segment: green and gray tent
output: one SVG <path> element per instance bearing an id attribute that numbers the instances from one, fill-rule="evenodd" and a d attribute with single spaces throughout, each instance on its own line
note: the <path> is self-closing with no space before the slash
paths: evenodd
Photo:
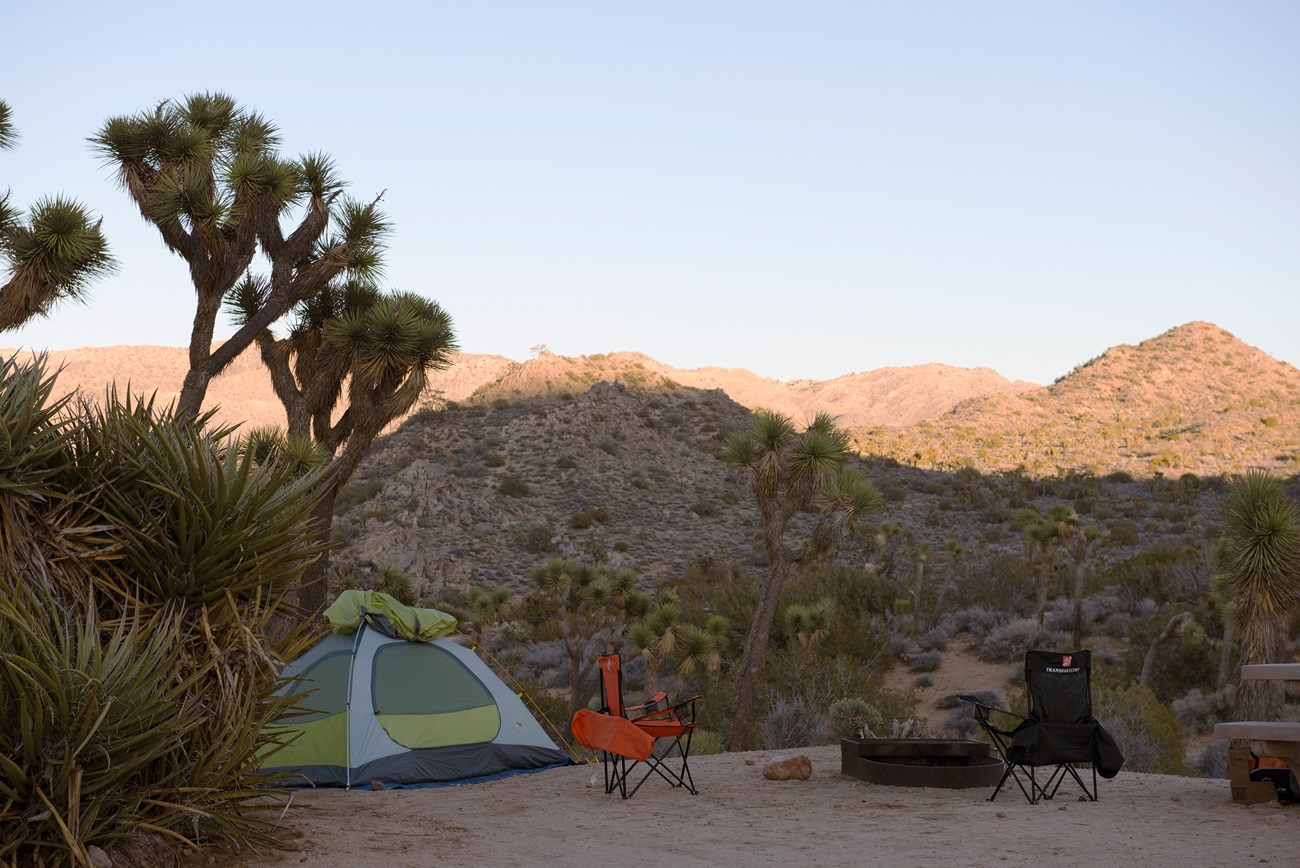
<path id="1" fill-rule="evenodd" d="M 368 786 L 375 780 L 390 786 L 424 786 L 489 778 L 569 764 L 569 758 L 560 751 L 520 700 L 472 650 L 443 637 L 455 630 L 456 618 L 434 609 L 414 609 L 378 592 L 346 591 L 324 614 L 333 632 L 287 666 L 282 674 L 291 679 L 281 691 L 304 695 L 298 704 L 309 712 L 289 717 L 275 727 L 281 740 L 289 743 L 269 756 L 266 771 L 298 778 L 299 782 L 329 786 Z"/>

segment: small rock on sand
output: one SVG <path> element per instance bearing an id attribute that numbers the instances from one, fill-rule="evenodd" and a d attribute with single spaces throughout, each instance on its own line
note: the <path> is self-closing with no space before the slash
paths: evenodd
<path id="1" fill-rule="evenodd" d="M 790 757 L 783 756 L 775 758 L 764 767 L 763 776 L 769 780 L 808 780 L 812 773 L 812 765 L 810 759 L 802 754 Z"/>

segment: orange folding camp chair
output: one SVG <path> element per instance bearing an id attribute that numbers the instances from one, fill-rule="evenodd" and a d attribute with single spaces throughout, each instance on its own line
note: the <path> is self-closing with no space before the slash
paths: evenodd
<path id="1" fill-rule="evenodd" d="M 580 743 L 592 749 L 601 751 L 606 794 L 619 790 L 623 798 L 629 798 L 653 775 L 657 774 L 672 786 L 683 788 L 693 794 L 697 793 L 689 767 L 689 752 L 695 724 L 695 704 L 701 697 L 697 696 L 668 707 L 666 693 L 660 691 L 639 705 L 625 706 L 622 693 L 621 657 L 617 653 L 599 657 L 601 706 L 599 714 L 578 712 L 574 719 L 573 730 Z M 629 792 L 629 775 L 643 762 L 648 768 Z M 656 748 L 662 739 L 667 747 Z"/>

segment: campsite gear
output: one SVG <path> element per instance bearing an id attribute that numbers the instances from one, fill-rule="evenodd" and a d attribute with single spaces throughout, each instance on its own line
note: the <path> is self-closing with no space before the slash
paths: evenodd
<path id="1" fill-rule="evenodd" d="M 426 786 L 488 778 L 570 764 L 519 699 L 473 651 L 444 637 L 455 630 L 456 618 L 436 610 L 409 608 L 378 592 L 346 591 L 324 614 L 334 632 L 285 667 L 283 693 L 304 694 L 297 704 L 310 712 L 285 717 L 274 729 L 288 745 L 268 755 L 266 772 L 285 774 L 286 782 L 345 787 L 368 786 L 377 779 L 388 786 Z"/>
<path id="2" fill-rule="evenodd" d="M 1029 712 L 1027 716 L 992 707 L 967 694 L 958 697 L 975 705 L 978 722 L 1005 763 L 1006 769 L 989 801 L 994 800 L 1009 777 L 1013 778 L 1031 805 L 1053 797 L 1066 778 L 1073 778 L 1090 801 L 1097 801 L 1096 777 L 1113 778 L 1123 765 L 1123 756 L 1113 739 L 1092 715 L 1090 672 L 1090 651 L 1063 652 L 1031 650 L 1026 653 L 1025 682 L 1029 697 Z M 989 715 L 993 710 L 1021 720 L 1013 730 L 1002 729 L 991 722 Z M 1091 790 L 1076 769 L 1075 764 L 1089 764 L 1093 770 Z M 1053 767 L 1045 782 L 1040 784 L 1036 772 L 1039 767 Z"/>
<path id="3" fill-rule="evenodd" d="M 601 751 L 606 794 L 612 793 L 617 788 L 624 799 L 630 798 L 652 774 L 657 774 L 671 785 L 697 794 L 689 768 L 689 750 L 695 726 L 695 704 L 701 697 L 697 695 L 674 705 L 667 705 L 667 694 L 661 691 L 639 705 L 626 706 L 622 694 L 621 657 L 617 653 L 599 657 L 601 708 L 598 714 L 582 709 L 573 716 L 572 729 L 579 742 L 590 749 Z M 647 764 L 647 771 L 632 788 L 628 791 L 628 775 L 641 763 Z M 659 739 L 666 740 L 666 748 L 656 752 L 655 746 Z M 689 708 L 689 719 L 684 719 L 682 711 Z M 674 756 L 680 757 L 680 764 L 673 762 Z"/>
<path id="4" fill-rule="evenodd" d="M 1300 785 L 1297 781 L 1297 777 L 1289 768 L 1267 767 L 1256 769 L 1250 772 L 1249 779 L 1253 782 L 1265 782 L 1275 788 L 1277 801 L 1285 803 L 1290 803 L 1300 801 Z"/>

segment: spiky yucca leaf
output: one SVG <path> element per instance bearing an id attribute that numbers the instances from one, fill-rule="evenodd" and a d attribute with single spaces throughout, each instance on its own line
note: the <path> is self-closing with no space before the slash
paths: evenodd
<path id="1" fill-rule="evenodd" d="M 0 99 L 0 150 L 12 149 L 17 141 L 17 133 L 12 122 L 12 110 L 6 101 Z"/>

